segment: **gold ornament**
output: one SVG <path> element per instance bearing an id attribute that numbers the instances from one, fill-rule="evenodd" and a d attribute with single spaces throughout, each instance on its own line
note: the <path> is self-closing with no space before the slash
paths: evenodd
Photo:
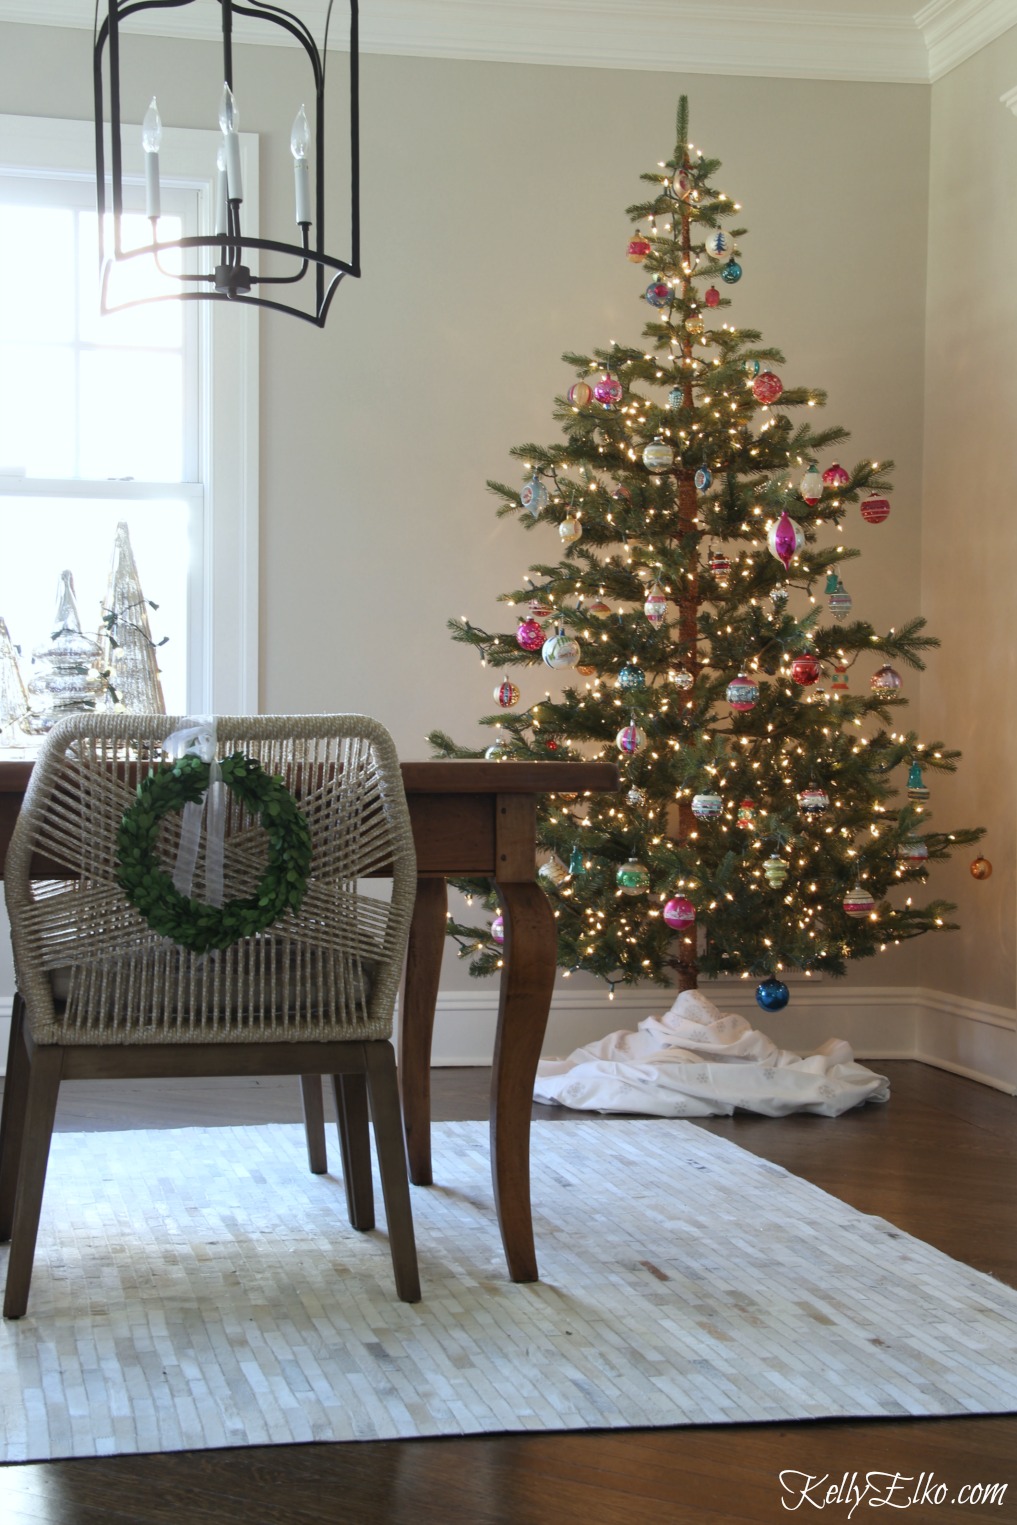
<path id="1" fill-rule="evenodd" d="M 973 877 L 977 880 L 984 880 L 990 877 L 993 871 L 992 862 L 980 855 L 970 864 L 970 871 Z"/>

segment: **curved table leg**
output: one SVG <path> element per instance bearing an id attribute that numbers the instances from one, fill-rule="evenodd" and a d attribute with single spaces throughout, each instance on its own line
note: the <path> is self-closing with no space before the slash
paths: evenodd
<path id="1" fill-rule="evenodd" d="M 398 1074 L 405 1129 L 410 1180 L 417 1185 L 432 1185 L 430 1129 L 430 1071 L 432 1034 L 445 939 L 447 888 L 444 878 L 419 878 L 410 932 L 400 1002 L 399 1059 Z"/>
<path id="2" fill-rule="evenodd" d="M 525 1282 L 538 1280 L 530 1202 L 529 1151 L 530 1121 L 535 1074 L 548 1017 L 556 970 L 557 942 L 555 919 L 547 897 L 538 883 L 496 883 L 505 923 L 504 954 L 492 1081 L 490 1133 L 494 1195 L 507 1263 L 512 1281 Z"/>

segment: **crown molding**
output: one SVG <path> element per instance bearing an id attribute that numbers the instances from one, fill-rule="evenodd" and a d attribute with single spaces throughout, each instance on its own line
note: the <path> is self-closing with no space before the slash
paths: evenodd
<path id="1" fill-rule="evenodd" d="M 362 0 L 361 49 L 365 53 L 665 72 L 922 83 L 937 79 L 1017 23 L 1017 0 L 929 0 L 913 13 L 888 14 L 877 0 L 841 0 L 841 10 L 802 1 L 798 4 L 736 3 L 732 0 Z M 95 0 L 0 0 L 0 22 L 92 29 Z M 126 23 L 174 37 L 210 40 L 220 35 L 214 6 L 183 6 Z M 299 11 L 317 37 L 322 36 L 327 0 L 299 0 Z M 340 48 L 345 44 L 343 6 L 336 7 L 332 42 Z M 267 26 L 259 31 L 265 41 L 290 41 Z"/>
<path id="2" fill-rule="evenodd" d="M 1017 0 L 929 0 L 916 12 L 915 21 L 924 38 L 928 54 L 928 76 L 931 82 L 939 79 L 1012 27 L 1017 24 Z"/>

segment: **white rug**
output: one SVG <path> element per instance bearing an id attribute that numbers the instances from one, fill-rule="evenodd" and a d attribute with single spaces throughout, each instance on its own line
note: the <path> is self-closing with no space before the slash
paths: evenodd
<path id="1" fill-rule="evenodd" d="M 472 1433 L 774 1421 L 826 1417 L 943 1415 L 1017 1411 L 1017 1292 L 687 1122 L 582 1120 L 534 1125 L 532 1174 L 540 1284 L 513 1286 L 506 1276 L 492 1203 L 485 1124 L 442 1124 L 435 1128 L 435 1188 L 412 1191 L 425 1301 L 410 1307 L 395 1300 L 386 1238 L 349 1229 L 341 1180 L 308 1174 L 301 1128 L 290 1125 L 55 1136 L 28 1316 L 0 1328 L 0 1458 L 11 1461 L 130 1452 Z"/>

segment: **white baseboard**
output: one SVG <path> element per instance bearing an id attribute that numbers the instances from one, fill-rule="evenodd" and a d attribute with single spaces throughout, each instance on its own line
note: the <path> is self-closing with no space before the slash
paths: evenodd
<path id="1" fill-rule="evenodd" d="M 840 987 L 832 982 L 794 981 L 791 1002 L 781 1013 L 760 1013 L 750 982 L 722 981 L 703 985 L 704 993 L 723 1010 L 736 1012 L 760 1027 L 780 1046 L 797 1052 L 810 1052 L 831 1036 L 845 1039 L 861 1060 L 914 1059 L 1017 1095 L 1017 1011 L 919 987 Z M 670 1002 L 666 991 L 651 988 L 620 990 L 612 1001 L 595 989 L 562 990 L 555 993 L 542 1053 L 546 1056 L 562 1056 L 617 1029 L 632 1029 L 646 1016 L 663 1014 Z M 435 1067 L 487 1066 L 492 1062 L 499 996 L 496 987 L 486 985 L 476 990 L 442 992 L 439 996 L 431 1058 Z M 0 997 L 0 1075 L 6 1062 L 10 1027 L 11 997 Z"/>

